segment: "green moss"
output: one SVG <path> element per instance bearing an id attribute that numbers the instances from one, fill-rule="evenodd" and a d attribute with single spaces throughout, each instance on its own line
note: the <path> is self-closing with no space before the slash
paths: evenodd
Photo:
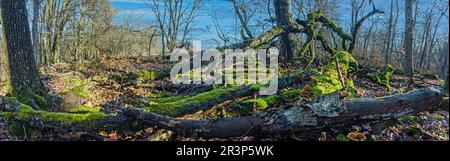
<path id="1" fill-rule="evenodd" d="M 174 97 L 168 97 L 158 98 L 154 98 L 148 99 L 148 103 L 150 104 L 155 103 L 167 103 L 174 102 L 188 98 L 187 96 L 178 96 Z"/>
<path id="2" fill-rule="evenodd" d="M 73 108 L 72 112 L 77 113 L 93 113 L 100 112 L 101 108 L 102 107 L 97 107 L 81 106 L 82 105 L 78 106 L 74 109 Z"/>
<path id="3" fill-rule="evenodd" d="M 90 91 L 82 85 L 77 85 L 79 86 L 76 86 L 71 89 L 70 90 L 71 93 L 75 94 L 80 97 L 85 99 L 89 99 L 90 95 Z"/>
<path id="4" fill-rule="evenodd" d="M 343 135 L 344 134 L 340 134 L 336 137 L 336 141 L 350 141 L 347 136 Z"/>
<path id="5" fill-rule="evenodd" d="M 9 126 L 9 131 L 11 135 L 16 136 L 20 136 L 24 135 L 25 132 L 24 131 L 23 125 L 21 123 L 15 122 L 10 125 Z"/>
<path id="6" fill-rule="evenodd" d="M 147 80 L 155 80 L 157 75 L 158 74 L 154 71 L 141 71 L 136 74 L 136 75 L 138 79 Z"/>
<path id="7" fill-rule="evenodd" d="M 254 111 L 259 110 L 264 110 L 268 108 L 268 103 L 263 99 L 248 99 L 250 100 L 246 100 L 234 106 L 233 105 L 232 111 L 229 111 L 226 113 L 237 114 L 240 116 L 247 116 L 253 114 Z"/>
<path id="8" fill-rule="evenodd" d="M 252 40 L 246 48 L 247 49 L 255 48 L 265 44 L 269 42 L 268 41 L 272 40 L 274 37 L 283 33 L 290 27 L 288 26 L 282 26 L 270 30 L 264 34 L 259 37 L 259 38 Z"/>
<path id="9" fill-rule="evenodd" d="M 414 122 L 416 123 L 421 121 L 422 120 L 421 118 L 416 116 L 411 115 L 406 117 L 400 118 L 398 118 L 397 121 L 398 122 L 402 124 L 410 122 Z"/>
<path id="10" fill-rule="evenodd" d="M 72 95 L 80 98 L 87 99 L 91 98 L 92 95 L 90 91 L 91 91 L 91 89 L 94 84 L 95 83 L 91 80 L 90 79 L 84 80 L 76 78 L 64 78 L 63 81 L 68 84 L 67 85 L 68 89 L 69 89 L 67 94 L 66 92 L 66 95 Z"/>
<path id="11" fill-rule="evenodd" d="M 38 120 L 42 121 L 44 123 L 52 122 L 53 123 L 58 123 L 64 125 L 72 125 L 76 123 L 80 125 L 90 125 L 96 121 L 98 121 L 107 117 L 107 115 L 103 113 L 99 112 L 91 112 L 95 110 L 88 111 L 84 111 L 87 112 L 82 114 L 74 113 L 51 112 L 43 111 L 37 111 L 33 109 L 29 106 L 24 104 L 20 104 L 19 108 L 19 112 L 4 112 L 3 117 L 7 120 L 21 121 Z M 86 110 L 83 106 L 82 108 Z"/>
<path id="12" fill-rule="evenodd" d="M 391 89 L 390 80 L 391 75 L 394 73 L 395 69 L 390 65 L 386 65 L 383 71 L 378 71 L 374 73 L 368 73 L 367 76 L 372 82 L 379 84 L 389 89 L 389 90 Z"/>
<path id="13" fill-rule="evenodd" d="M 162 69 L 153 70 L 147 71 L 139 71 L 136 73 L 135 73 L 126 79 L 129 80 L 137 80 L 135 79 L 142 80 L 152 80 L 150 81 L 164 79 L 165 77 L 169 77 L 170 76 L 170 72 L 171 68 L 164 68 Z"/>
<path id="14" fill-rule="evenodd" d="M 245 101 L 242 103 L 248 104 L 255 107 L 257 111 L 258 110 L 264 110 L 269 107 L 268 106 L 268 105 L 266 101 L 262 99 L 252 99 L 250 100 Z"/>
<path id="15" fill-rule="evenodd" d="M 341 37 L 348 41 L 352 41 L 353 37 L 345 31 L 342 27 L 332 20 L 326 16 L 322 13 L 315 13 L 315 17 L 320 21 L 325 24 L 328 28 L 330 28 L 335 32 Z"/>
<path id="16" fill-rule="evenodd" d="M 303 90 L 297 89 L 293 89 L 295 90 L 290 90 L 283 92 L 282 93 L 278 95 L 274 95 L 263 98 L 264 102 L 265 100 L 269 106 L 277 105 L 278 104 L 284 101 L 290 101 L 294 99 L 299 98 Z"/>
<path id="17" fill-rule="evenodd" d="M 0 88 L 3 88 L 8 86 L 8 83 L 0 83 Z"/>
<path id="18" fill-rule="evenodd" d="M 240 116 L 247 116 L 252 114 L 256 110 L 264 110 L 271 106 L 273 106 L 281 103 L 284 102 L 290 101 L 294 99 L 299 98 L 302 91 L 303 90 L 294 89 L 296 90 L 290 90 L 283 92 L 282 93 L 278 95 L 274 95 L 263 98 L 254 99 L 250 99 L 240 102 L 232 107 L 230 112 L 228 113 L 235 113 L 239 115 Z"/>
<path id="19" fill-rule="evenodd" d="M 239 90 L 241 90 L 241 88 L 235 87 L 231 88 L 227 88 L 217 89 L 199 94 L 195 96 L 182 99 L 171 102 L 160 103 L 150 104 L 149 105 L 146 109 L 148 111 L 154 112 L 160 114 L 171 116 L 177 116 L 182 114 L 182 109 L 183 109 L 190 106 L 197 106 L 202 104 L 206 104 L 219 100 L 219 99 L 228 97 L 232 95 Z M 165 100 L 169 100 L 172 98 L 168 98 Z"/>
<path id="20" fill-rule="evenodd" d="M 281 98 L 284 100 L 291 100 L 299 97 L 302 91 L 303 90 L 296 89 L 295 90 L 291 90 L 284 92 L 281 94 Z"/>
<path id="21" fill-rule="evenodd" d="M 264 99 L 269 105 L 273 105 L 277 104 L 282 101 L 280 96 L 276 95 L 271 95 L 273 96 L 269 96 Z"/>
<path id="22" fill-rule="evenodd" d="M 315 79 L 315 83 L 312 88 L 311 93 L 314 98 L 318 96 L 329 94 L 337 91 L 343 88 L 343 87 L 339 79 L 339 74 L 338 74 L 335 62 L 334 60 L 333 62 L 326 66 L 322 74 L 318 75 Z M 357 68 L 358 64 L 358 63 L 348 52 L 342 51 L 335 54 L 333 55 L 338 58 L 339 62 L 340 68 L 341 73 L 345 80 L 345 82 L 350 90 L 354 90 L 354 86 L 352 81 L 350 79 L 346 79 L 349 70 L 353 70 Z"/>
<path id="23" fill-rule="evenodd" d="M 184 99 L 189 98 L 186 96 L 178 96 L 174 97 L 168 96 L 169 97 L 152 98 L 141 98 L 135 99 L 135 100 L 131 102 L 128 100 L 122 100 L 124 101 L 135 105 L 139 104 L 152 105 L 158 105 L 158 104 L 174 102 Z"/>

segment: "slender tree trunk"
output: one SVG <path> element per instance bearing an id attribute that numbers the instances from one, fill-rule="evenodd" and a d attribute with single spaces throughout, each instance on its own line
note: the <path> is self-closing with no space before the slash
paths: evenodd
<path id="1" fill-rule="evenodd" d="M 405 34 L 405 56 L 406 54 L 405 61 L 405 71 L 408 76 L 412 76 L 414 74 L 413 57 L 413 35 L 414 27 L 413 8 L 413 0 L 405 0 L 405 13 L 406 11 L 405 17 L 406 21 L 405 26 L 406 29 Z"/>
<path id="2" fill-rule="evenodd" d="M 42 95 L 46 92 L 45 88 L 39 77 L 37 68 L 33 53 L 30 30 L 29 31 L 28 15 L 25 0 L 1 0 L 0 4 L 3 27 L 4 40 L 4 44 L 8 57 L 9 69 L 7 69 L 9 73 L 9 80 L 12 86 L 12 95 L 21 96 L 27 98 L 33 97 L 35 94 Z"/>
<path id="3" fill-rule="evenodd" d="M 427 17 L 425 21 L 424 30 L 425 31 L 423 31 L 425 35 L 423 39 L 422 38 L 423 44 L 421 51 L 420 49 L 420 54 L 421 56 L 419 60 L 419 62 L 417 68 L 422 69 L 424 65 L 425 60 L 427 56 L 427 52 L 426 51 L 429 46 L 430 37 L 431 31 L 431 22 L 432 16 L 430 12 L 429 15 L 425 16 Z"/>
<path id="4" fill-rule="evenodd" d="M 442 74 L 444 77 L 448 77 L 449 59 L 449 43 L 447 40 L 445 47 L 444 45 L 444 49 L 442 53 L 444 54 L 444 60 L 443 65 L 441 70 Z"/>
<path id="5" fill-rule="evenodd" d="M 389 64 L 389 62 L 392 51 L 393 42 L 392 42 L 395 35 L 394 36 L 395 30 L 396 22 L 394 22 L 394 19 L 397 19 L 398 14 L 398 10 L 396 10 L 397 13 L 394 18 L 394 0 L 391 0 L 390 9 L 390 11 L 388 23 L 388 35 L 387 39 L 386 48 L 384 51 L 386 52 L 385 55 L 385 65 Z M 398 6 L 398 3 L 397 4 Z"/>
<path id="6" fill-rule="evenodd" d="M 32 1 L 33 7 L 33 16 L 32 25 L 33 47 L 33 52 L 35 60 L 39 60 L 38 57 L 41 54 L 37 53 L 39 52 L 39 37 L 38 26 L 38 22 L 40 18 L 40 11 L 41 1 L 39 0 L 34 0 Z M 40 64 L 40 61 L 39 63 L 36 64 Z"/>

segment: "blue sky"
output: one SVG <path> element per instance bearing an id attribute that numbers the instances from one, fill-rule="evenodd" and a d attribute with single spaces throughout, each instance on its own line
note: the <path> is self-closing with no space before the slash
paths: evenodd
<path id="1" fill-rule="evenodd" d="M 200 40 L 207 43 L 207 46 L 214 46 L 214 42 L 210 39 L 217 39 L 217 35 L 214 26 L 212 14 L 216 13 L 222 29 L 226 31 L 228 35 L 239 37 L 239 31 L 234 29 L 239 26 L 239 24 L 234 15 L 234 11 L 230 2 L 225 0 L 211 0 L 200 9 L 198 15 L 193 24 L 193 29 L 190 36 L 196 40 Z M 110 0 L 114 8 L 118 9 L 118 14 L 116 20 L 118 22 L 120 21 L 120 17 L 132 15 L 135 20 L 140 23 L 156 25 L 157 23 L 152 12 L 143 0 Z M 339 22 L 345 29 L 349 30 L 349 26 L 351 11 L 350 0 L 340 0 L 340 6 L 336 9 L 338 14 Z M 389 10 L 389 5 L 388 0 L 373 0 L 378 8 L 387 11 Z M 419 6 L 424 12 L 426 8 L 430 8 L 430 0 L 419 0 Z M 399 15 L 399 24 L 403 23 L 404 15 Z M 448 20 L 446 19 L 441 23 L 448 28 Z M 371 10 L 371 6 L 366 6 L 366 13 Z M 404 0 L 399 0 L 400 7 L 404 4 Z M 266 15 L 261 15 L 261 18 L 267 18 Z M 387 15 L 379 15 L 383 17 Z M 384 25 L 380 25 L 381 28 Z"/>

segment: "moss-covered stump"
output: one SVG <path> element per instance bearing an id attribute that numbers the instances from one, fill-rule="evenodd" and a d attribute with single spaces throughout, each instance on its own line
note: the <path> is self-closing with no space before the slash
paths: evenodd
<path id="1" fill-rule="evenodd" d="M 347 91 L 354 93 L 354 87 L 353 80 L 347 78 L 348 72 L 351 70 L 355 70 L 358 66 L 358 62 L 354 59 L 350 53 L 343 51 L 335 53 L 334 58 L 335 59 L 337 58 L 339 62 L 339 66 L 341 74 L 341 77 L 337 69 L 336 61 L 333 61 L 324 68 L 322 73 L 315 77 L 313 77 L 314 83 L 309 87 L 311 87 L 310 91 L 312 98 L 316 98 L 323 95 L 330 94 L 334 92 L 338 91 L 344 88 L 340 79 L 344 79 L 345 86 L 347 87 Z"/>
<path id="2" fill-rule="evenodd" d="M 393 73 L 394 73 L 395 69 L 390 65 L 386 65 L 383 71 L 379 71 L 371 73 L 368 73 L 367 76 L 371 82 L 376 83 L 385 87 L 389 90 L 391 89 L 390 78 Z"/>

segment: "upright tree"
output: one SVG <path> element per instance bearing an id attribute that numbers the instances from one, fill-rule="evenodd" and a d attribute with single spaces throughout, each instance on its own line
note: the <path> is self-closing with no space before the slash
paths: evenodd
<path id="1" fill-rule="evenodd" d="M 32 2 L 33 8 L 33 12 L 32 29 L 32 34 L 33 52 L 34 56 L 37 61 L 38 59 L 39 53 L 39 38 L 38 23 L 40 18 L 40 14 L 41 0 L 33 0 Z"/>
<path id="2" fill-rule="evenodd" d="M 3 26 L 4 48 L 6 50 L 8 67 L 7 72 L 9 81 L 11 85 L 11 94 L 17 96 L 21 96 L 21 98 L 30 98 L 36 95 L 43 95 L 46 90 L 38 74 L 38 70 L 36 64 L 33 54 L 30 30 L 29 31 L 28 15 L 26 5 L 26 0 L 1 0 L 0 3 L 2 23 Z"/>
<path id="3" fill-rule="evenodd" d="M 405 27 L 405 41 L 404 39 L 405 47 L 405 71 L 408 76 L 412 76 L 414 71 L 413 62 L 413 35 L 414 27 L 413 8 L 413 1 L 415 0 L 405 0 L 405 16 L 406 20 Z"/>
<path id="4" fill-rule="evenodd" d="M 286 26 L 290 24 L 292 20 L 292 14 L 290 8 L 290 0 L 274 0 L 273 3 L 274 3 L 275 11 L 277 22 L 278 27 Z M 292 59 L 292 50 L 290 38 L 289 33 L 285 33 L 279 37 L 280 44 L 280 48 L 279 53 L 281 57 L 285 62 L 287 61 L 291 61 Z"/>

